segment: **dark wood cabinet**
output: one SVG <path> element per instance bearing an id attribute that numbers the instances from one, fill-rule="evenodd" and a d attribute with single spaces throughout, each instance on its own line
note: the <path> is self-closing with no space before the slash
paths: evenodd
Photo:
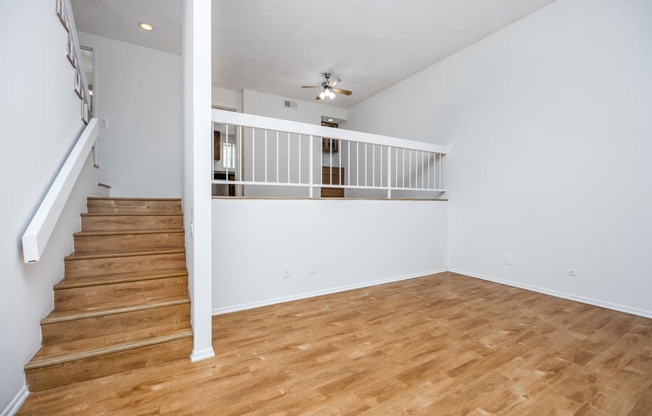
<path id="1" fill-rule="evenodd" d="M 344 167 L 336 167 L 322 166 L 322 184 L 332 185 L 341 185 L 345 184 Z M 321 197 L 338 198 L 344 198 L 344 188 L 321 188 Z"/>

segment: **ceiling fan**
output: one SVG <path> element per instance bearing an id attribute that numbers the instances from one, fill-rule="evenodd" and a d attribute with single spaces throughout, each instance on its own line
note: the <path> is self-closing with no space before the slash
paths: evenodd
<path id="1" fill-rule="evenodd" d="M 322 91 L 316 96 L 315 100 L 323 100 L 327 98 L 331 100 L 335 98 L 335 93 L 343 94 L 348 96 L 352 94 L 351 91 L 338 88 L 335 88 L 335 85 L 342 81 L 341 79 L 336 77 L 332 77 L 332 74 L 327 72 L 328 73 L 324 73 L 325 81 L 321 82 L 321 86 L 302 86 L 302 88 L 320 88 Z"/>

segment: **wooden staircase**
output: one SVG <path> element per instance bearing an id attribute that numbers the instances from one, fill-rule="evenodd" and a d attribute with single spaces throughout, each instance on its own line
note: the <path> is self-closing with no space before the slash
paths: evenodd
<path id="1" fill-rule="evenodd" d="M 88 214 L 82 214 L 82 231 L 75 234 L 75 252 L 65 259 L 65 278 L 55 286 L 55 308 L 42 322 L 42 347 L 25 367 L 29 388 L 32 392 L 189 357 L 192 349 L 192 330 L 190 324 L 190 305 L 185 258 L 183 221 L 180 199 L 138 199 L 89 197 L 88 202 Z"/>

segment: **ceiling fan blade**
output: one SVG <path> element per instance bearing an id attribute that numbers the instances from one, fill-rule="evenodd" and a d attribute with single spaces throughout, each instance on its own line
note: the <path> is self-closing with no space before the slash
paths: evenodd
<path id="1" fill-rule="evenodd" d="M 303 86 L 300 88 L 321 88 L 321 86 Z"/>
<path id="2" fill-rule="evenodd" d="M 337 83 L 341 82 L 341 79 L 336 77 L 330 77 L 328 81 L 327 86 L 332 87 L 334 87 Z"/>
<path id="3" fill-rule="evenodd" d="M 320 94 L 318 94 L 315 98 L 315 100 L 321 100 L 322 98 L 321 99 Z"/>
<path id="4" fill-rule="evenodd" d="M 334 92 L 349 96 L 350 95 L 353 93 L 351 91 L 338 88 L 333 88 L 333 90 Z"/>

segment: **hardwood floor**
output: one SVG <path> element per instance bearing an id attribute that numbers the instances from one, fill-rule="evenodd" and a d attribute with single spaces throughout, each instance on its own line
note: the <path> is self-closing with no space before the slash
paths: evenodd
<path id="1" fill-rule="evenodd" d="M 448 273 L 427 277 L 213 317 L 216 358 L 194 363 L 183 360 L 79 383 L 32 394 L 22 408 L 20 414 L 103 414 L 146 415 L 169 414 L 245 415 L 559 415 L 652 415 L 652 320 Z"/>

